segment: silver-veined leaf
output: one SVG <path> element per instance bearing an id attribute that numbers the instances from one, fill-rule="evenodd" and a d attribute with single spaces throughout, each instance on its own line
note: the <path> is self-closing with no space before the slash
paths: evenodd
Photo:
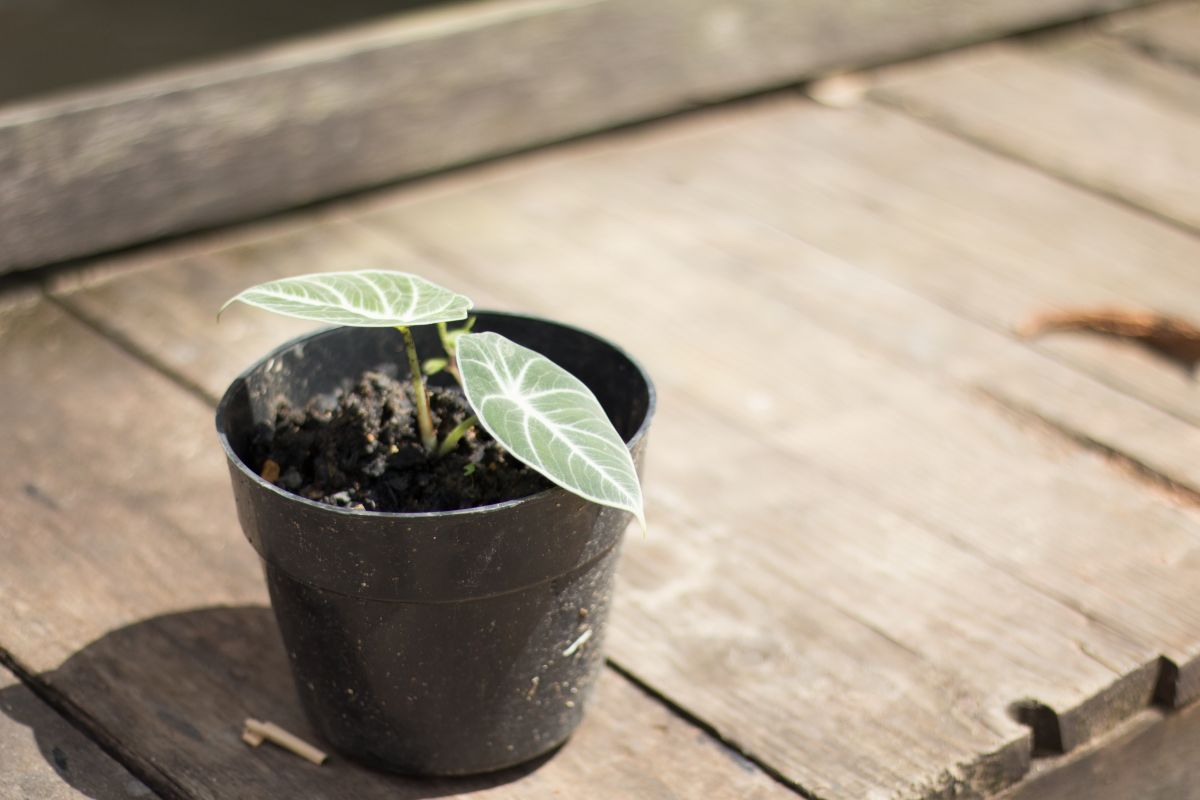
<path id="1" fill-rule="evenodd" d="M 484 428 L 509 452 L 560 486 L 588 500 L 632 512 L 645 528 L 642 493 L 630 452 L 592 392 L 574 376 L 545 357 L 498 334 L 490 333 L 465 334 L 458 339 L 457 356 L 464 392 Z"/>
<path id="2" fill-rule="evenodd" d="M 472 304 L 468 298 L 418 276 L 396 271 L 364 270 L 356 272 L 318 273 L 275 280 L 246 289 L 224 305 L 221 310 L 238 301 L 279 314 L 338 325 L 365 327 L 412 326 L 465 319 Z"/>

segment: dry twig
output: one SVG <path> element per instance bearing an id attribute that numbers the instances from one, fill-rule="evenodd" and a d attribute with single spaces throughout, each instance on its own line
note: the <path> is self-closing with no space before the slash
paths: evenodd
<path id="1" fill-rule="evenodd" d="M 252 746 L 258 746 L 264 741 L 269 741 L 315 764 L 321 765 L 327 758 L 327 754 L 273 723 L 249 718 L 245 720 L 242 736 L 243 741 Z"/>
<path id="2" fill-rule="evenodd" d="M 1137 342 L 1192 370 L 1200 361 L 1200 328 L 1188 321 L 1181 318 L 1147 311 L 1108 307 L 1089 309 L 1079 309 L 1041 314 L 1027 320 L 1016 329 L 1021 337 L 1030 338 L 1057 331 L 1081 331 L 1119 337 Z"/>

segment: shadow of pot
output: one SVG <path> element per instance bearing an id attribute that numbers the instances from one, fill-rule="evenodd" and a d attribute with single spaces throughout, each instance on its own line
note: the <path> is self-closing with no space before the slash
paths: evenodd
<path id="1" fill-rule="evenodd" d="M 338 328 L 308 335 L 274 350 L 233 382 L 217 409 L 217 426 L 228 460 L 242 530 L 261 557 L 273 606 L 304 709 L 323 739 L 338 751 L 372 765 L 409 774 L 464 775 L 500 769 L 527 761 L 560 745 L 578 725 L 603 661 L 602 647 L 619 547 L 630 515 L 582 499 L 557 487 L 514 501 L 458 511 L 404 514 L 356 511 L 319 504 L 284 491 L 263 480 L 247 462 L 255 427 L 270 423 L 279 397 L 301 407 L 315 394 L 329 393 L 366 370 L 379 370 L 403 379 L 407 373 L 399 336 L 390 329 Z M 643 370 L 619 349 L 581 330 L 533 318 L 479 311 L 476 331 L 495 331 L 541 353 L 573 373 L 592 390 L 640 464 L 654 404 L 654 388 Z M 439 352 L 435 329 L 415 328 L 419 353 Z"/>
<path id="2" fill-rule="evenodd" d="M 57 669 L 34 676 L 36 688 L 108 749 L 142 782 L 134 781 L 110 762 L 95 757 L 93 746 L 19 684 L 0 691 L 0 713 L 31 729 L 41 755 L 63 780 L 82 795 L 99 800 L 128 800 L 151 795 L 148 787 L 163 797 L 387 797 L 396 800 L 415 800 L 470 793 L 521 779 L 541 767 L 554 753 L 512 769 L 474 777 L 419 779 L 370 772 L 348 760 L 333 758 L 320 768 L 274 746 L 249 747 L 239 738 L 245 717 L 267 718 L 311 742 L 317 737 L 298 707 L 286 657 L 272 613 L 265 605 L 203 608 L 150 618 L 110 632 L 72 655 Z"/>

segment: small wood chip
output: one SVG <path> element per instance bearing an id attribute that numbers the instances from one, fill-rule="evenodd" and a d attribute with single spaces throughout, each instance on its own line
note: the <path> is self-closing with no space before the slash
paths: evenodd
<path id="1" fill-rule="evenodd" d="M 317 765 L 323 764 L 327 759 L 327 754 L 273 723 L 247 718 L 244 724 L 244 730 L 242 736 L 243 741 L 252 746 L 257 746 L 264 741 L 269 741 Z"/>
<path id="2" fill-rule="evenodd" d="M 1190 369 L 1200 363 L 1200 328 L 1185 319 L 1143 310 L 1110 307 L 1090 309 L 1079 309 L 1041 314 L 1028 319 L 1017 328 L 1018 334 L 1025 338 L 1032 338 L 1049 332 L 1064 331 L 1088 332 L 1128 339 L 1139 343 Z"/>
<path id="3" fill-rule="evenodd" d="M 280 465 L 271 459 L 267 459 L 263 465 L 260 475 L 264 480 L 273 483 L 279 478 L 281 470 Z"/>
<path id="4" fill-rule="evenodd" d="M 870 87 L 870 78 L 862 73 L 844 73 L 830 76 L 813 81 L 804 87 L 805 94 L 819 104 L 834 108 L 848 108 L 858 104 L 866 94 Z"/>

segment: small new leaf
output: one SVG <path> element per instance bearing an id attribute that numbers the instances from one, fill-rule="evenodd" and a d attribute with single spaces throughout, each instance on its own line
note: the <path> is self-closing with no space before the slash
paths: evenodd
<path id="1" fill-rule="evenodd" d="M 465 334 L 457 340 L 458 360 L 464 392 L 484 428 L 509 452 L 557 484 L 589 500 L 632 512 L 645 529 L 642 493 L 630 452 L 593 394 L 581 381 L 543 356 L 494 333 Z"/>
<path id="2" fill-rule="evenodd" d="M 237 301 L 280 314 L 332 324 L 365 327 L 412 326 L 465 319 L 472 304 L 468 298 L 415 275 L 395 271 L 366 270 L 350 273 L 318 273 L 271 281 L 246 289 L 224 305 L 221 311 Z"/>
<path id="3" fill-rule="evenodd" d="M 422 365 L 422 371 L 425 375 L 430 376 L 434 375 L 442 371 L 447 368 L 449 361 L 445 358 L 431 358 L 424 361 Z"/>

